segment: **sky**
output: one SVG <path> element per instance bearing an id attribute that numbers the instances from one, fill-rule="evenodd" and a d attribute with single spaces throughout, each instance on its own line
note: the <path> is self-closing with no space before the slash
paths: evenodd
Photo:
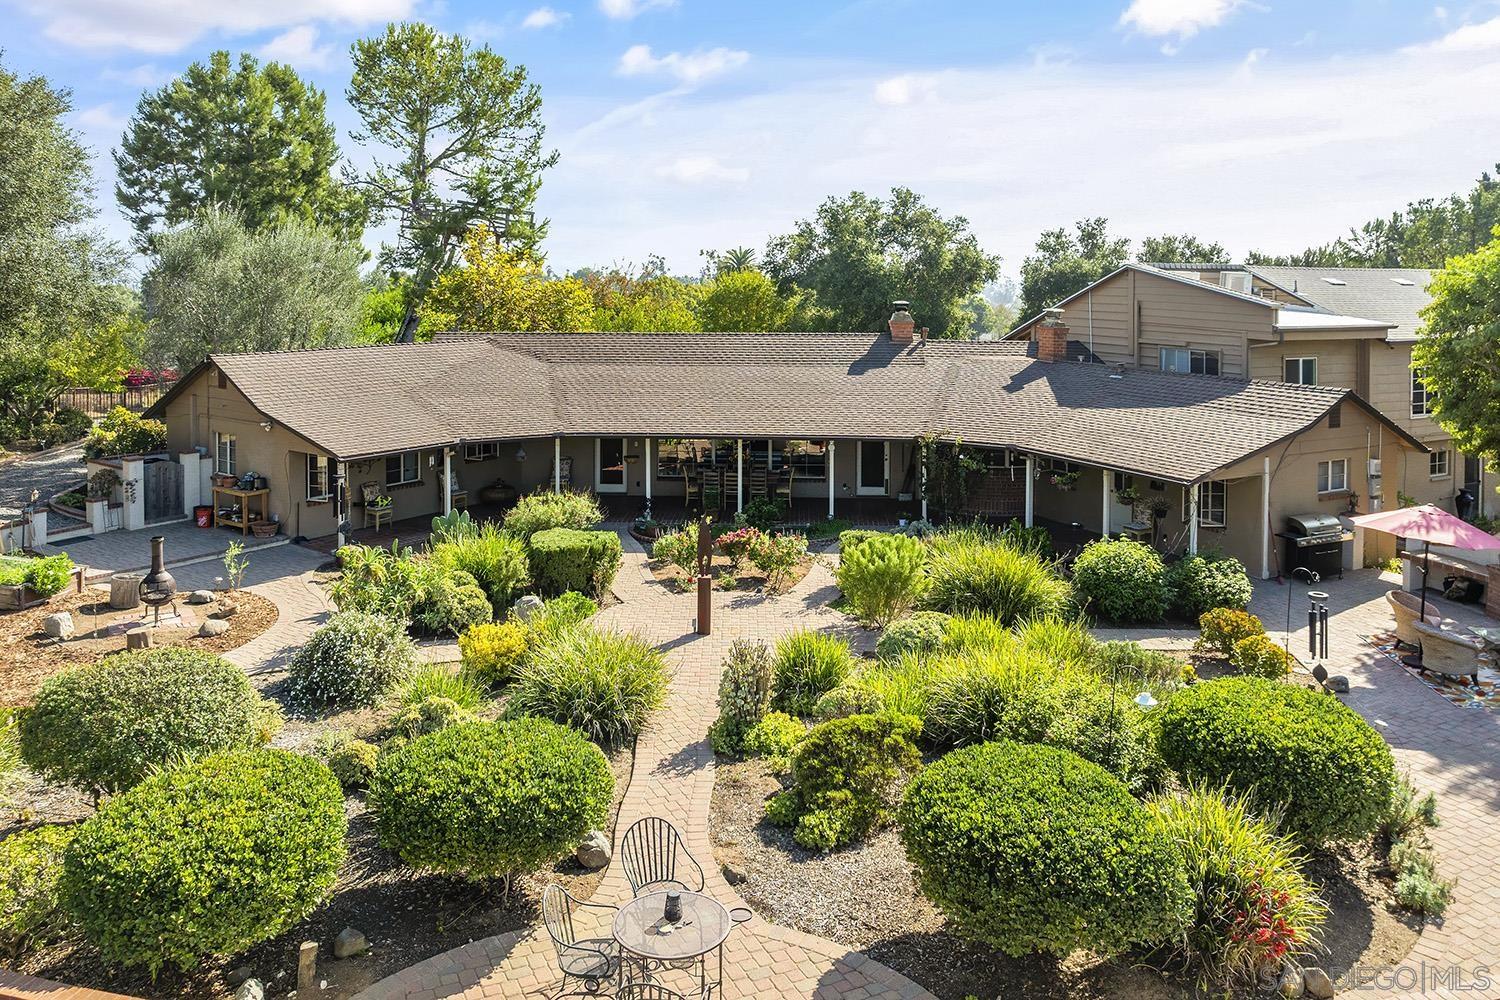
<path id="1" fill-rule="evenodd" d="M 0 0 L 0 47 L 9 70 L 42 76 L 73 91 L 72 123 L 93 152 L 100 228 L 125 243 L 131 231 L 115 204 L 110 154 L 140 96 L 220 47 L 289 63 L 325 93 L 346 154 L 356 167 L 369 159 L 347 136 L 358 122 L 344 100 L 351 42 L 394 20 L 422 20 L 521 62 L 542 90 L 548 144 L 562 155 L 544 177 L 537 212 L 552 222 L 544 250 L 553 269 L 636 263 L 660 253 L 674 273 L 695 273 L 702 248 L 762 247 L 831 196 L 910 186 L 945 214 L 962 216 L 1013 277 L 1040 231 L 1099 214 L 1127 237 L 1186 231 L 1224 244 L 1237 257 L 1250 249 L 1292 253 L 1418 198 L 1464 190 L 1500 156 L 1500 0 L 1442 5 L 1394 0 L 1074 0 L 1028 3 L 939 0 L 527 0 Z M 389 225 L 367 232 L 372 249 L 391 234 Z"/>

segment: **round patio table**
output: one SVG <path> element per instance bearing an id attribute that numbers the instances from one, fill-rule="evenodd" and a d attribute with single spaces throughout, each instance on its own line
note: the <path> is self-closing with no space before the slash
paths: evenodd
<path id="1" fill-rule="evenodd" d="M 665 967 L 694 963 L 699 966 L 699 995 L 708 998 L 721 987 L 723 974 L 723 946 L 735 923 L 725 906 L 709 895 L 690 891 L 681 891 L 681 919 L 673 924 L 665 919 L 666 891 L 652 891 L 621 905 L 613 922 L 613 934 L 622 951 L 622 959 L 628 955 L 638 961 L 646 982 L 651 981 L 651 973 Z M 716 951 L 718 976 L 711 984 L 706 976 L 707 955 Z"/>

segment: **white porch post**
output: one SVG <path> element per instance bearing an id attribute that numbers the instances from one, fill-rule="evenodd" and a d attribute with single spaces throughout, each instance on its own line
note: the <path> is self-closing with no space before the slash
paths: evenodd
<path id="1" fill-rule="evenodd" d="M 1189 524 L 1188 553 L 1195 556 L 1198 551 L 1199 505 L 1199 495 L 1198 484 L 1194 483 L 1184 487 L 1188 495 Z"/>
<path id="2" fill-rule="evenodd" d="M 1270 507 L 1271 485 L 1271 466 L 1269 456 L 1263 457 L 1261 527 L 1261 546 L 1262 552 L 1261 579 L 1270 579 Z"/>
<path id="3" fill-rule="evenodd" d="M 336 480 L 334 487 L 336 510 L 336 523 L 337 545 L 340 549 L 347 543 L 348 539 L 344 530 L 346 525 L 352 529 L 352 509 L 349 502 L 349 494 L 347 484 L 347 463 L 339 462 L 336 468 Z"/>
<path id="4" fill-rule="evenodd" d="M 452 512 L 453 506 L 452 461 L 452 449 L 445 447 L 443 451 L 443 512 L 445 516 Z"/>
<path id="5" fill-rule="evenodd" d="M 1102 536 L 1108 538 L 1111 532 L 1111 474 L 1109 469 L 1101 467 L 1101 480 L 1102 484 L 1101 499 L 1101 514 Z"/>
<path id="6" fill-rule="evenodd" d="M 645 467 L 644 478 L 646 517 L 651 517 L 652 495 L 652 474 L 653 470 L 651 454 L 652 450 L 652 441 L 651 437 L 644 437 L 644 451 Z"/>
<path id="7" fill-rule="evenodd" d="M 737 514 L 743 510 L 744 477 L 743 440 L 736 438 L 736 508 Z"/>
<path id="8" fill-rule="evenodd" d="M 925 441 L 919 444 L 920 479 L 921 499 L 921 519 L 925 522 L 928 518 L 927 471 L 927 447 Z"/>
<path id="9" fill-rule="evenodd" d="M 829 520 L 833 520 L 835 516 L 835 485 L 836 479 L 835 456 L 835 441 L 831 439 L 828 442 L 826 463 L 828 479 L 828 505 L 827 516 Z"/>
<path id="10" fill-rule="evenodd" d="M 561 492 L 561 437 L 554 437 L 553 488 L 555 492 Z"/>
<path id="11" fill-rule="evenodd" d="M 1028 454 L 1025 459 L 1024 524 L 1027 528 L 1033 527 L 1034 517 L 1034 464 L 1035 460 L 1034 455 Z"/>

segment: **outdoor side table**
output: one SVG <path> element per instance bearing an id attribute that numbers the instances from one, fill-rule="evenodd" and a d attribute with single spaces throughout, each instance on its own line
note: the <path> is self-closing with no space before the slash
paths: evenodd
<path id="1" fill-rule="evenodd" d="M 723 976 L 723 945 L 734 925 L 729 909 L 707 894 L 688 891 L 681 892 L 681 919 L 673 925 L 665 919 L 666 891 L 656 891 L 644 894 L 620 906 L 613 924 L 613 934 L 621 949 L 622 975 L 629 958 L 637 961 L 647 982 L 651 981 L 651 973 L 670 965 L 694 962 L 699 966 L 699 995 L 706 999 L 721 987 Z M 707 957 L 711 951 L 717 954 L 717 978 L 710 982 L 706 974 Z"/>

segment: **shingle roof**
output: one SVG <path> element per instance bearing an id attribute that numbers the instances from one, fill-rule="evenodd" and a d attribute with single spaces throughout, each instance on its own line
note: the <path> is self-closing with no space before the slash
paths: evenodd
<path id="1" fill-rule="evenodd" d="M 1254 265 L 1247 268 L 1255 274 L 1311 303 L 1321 311 L 1360 317 L 1369 317 L 1392 325 L 1386 339 L 1396 341 L 1414 340 L 1422 321 L 1418 312 L 1431 300 L 1426 289 L 1433 273 L 1427 269 L 1290 267 Z M 1323 278 L 1333 278 L 1344 283 L 1332 285 Z"/>
<path id="2" fill-rule="evenodd" d="M 573 435 L 910 439 L 926 433 L 1011 448 L 1189 483 L 1314 424 L 1350 392 L 1342 389 L 1111 368 L 1097 363 L 1038 363 L 1031 342 L 926 341 L 904 346 L 875 333 L 670 334 L 506 333 L 445 338 L 433 344 L 215 356 L 211 359 L 263 413 L 345 461 L 402 450 L 488 440 Z"/>

